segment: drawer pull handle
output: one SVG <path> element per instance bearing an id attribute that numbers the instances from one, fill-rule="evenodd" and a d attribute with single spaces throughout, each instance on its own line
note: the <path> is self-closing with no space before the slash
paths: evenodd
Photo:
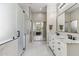
<path id="1" fill-rule="evenodd" d="M 57 43 L 60 44 L 60 42 Z"/>

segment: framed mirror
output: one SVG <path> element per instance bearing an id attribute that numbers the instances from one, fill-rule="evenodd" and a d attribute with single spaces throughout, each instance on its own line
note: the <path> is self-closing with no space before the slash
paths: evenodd
<path id="1" fill-rule="evenodd" d="M 62 32 L 60 31 L 71 33 L 79 33 L 79 4 L 77 3 L 65 11 L 60 15 L 58 15 L 57 19 L 58 17 L 57 22 L 57 31 L 58 31 Z M 62 27 L 62 31 L 61 29 Z M 61 27 L 61 25 L 62 25 L 62 26 Z"/>
<path id="2" fill-rule="evenodd" d="M 71 32 L 73 33 L 77 33 L 77 20 L 73 20 L 72 22 L 71 20 Z"/>
<path id="3" fill-rule="evenodd" d="M 79 27 L 78 25 L 79 23 L 78 24 L 79 21 L 79 4 L 77 4 L 67 10 L 65 12 L 65 32 L 74 33 L 78 33 L 79 28 L 78 30 Z"/>

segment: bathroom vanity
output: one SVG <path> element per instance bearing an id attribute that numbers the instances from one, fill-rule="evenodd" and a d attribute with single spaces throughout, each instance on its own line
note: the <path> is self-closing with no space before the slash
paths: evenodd
<path id="1" fill-rule="evenodd" d="M 55 34 L 51 34 L 49 41 L 49 46 L 53 52 L 55 54 L 53 55 L 60 56 L 79 56 L 79 36 L 78 38 L 79 34 L 78 34 L 65 33 L 59 32 L 60 35 Z M 73 38 L 72 39 L 68 38 L 68 34 L 71 35 L 72 35 Z M 73 40 L 74 38 L 75 36 L 75 40 Z"/>
<path id="2" fill-rule="evenodd" d="M 69 3 L 71 4 L 63 3 L 59 5 L 57 11 L 58 11 L 57 14 L 57 32 L 55 32 L 50 34 L 48 40 L 49 42 L 49 46 L 52 51 L 54 55 L 59 56 L 79 56 L 79 33 L 78 35 L 79 31 L 79 4 L 75 3 Z"/>

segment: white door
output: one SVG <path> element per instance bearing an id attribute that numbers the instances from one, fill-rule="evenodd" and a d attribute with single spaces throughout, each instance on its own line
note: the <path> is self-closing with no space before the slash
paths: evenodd
<path id="1" fill-rule="evenodd" d="M 23 12 L 21 8 L 17 5 L 17 32 L 18 44 L 18 48 L 19 52 L 18 52 L 20 56 L 22 54 L 23 50 L 23 18 L 24 20 L 23 16 Z"/>

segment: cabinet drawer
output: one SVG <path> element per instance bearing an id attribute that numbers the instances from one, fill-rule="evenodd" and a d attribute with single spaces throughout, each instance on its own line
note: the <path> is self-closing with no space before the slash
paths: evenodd
<path id="1" fill-rule="evenodd" d="M 65 48 L 59 47 L 58 50 L 58 55 L 61 56 L 66 56 L 67 54 Z"/>
<path id="2" fill-rule="evenodd" d="M 56 55 L 59 56 L 65 56 L 66 54 L 66 44 L 58 40 L 56 40 L 56 46 L 55 44 L 56 48 L 55 47 L 56 51 Z"/>

